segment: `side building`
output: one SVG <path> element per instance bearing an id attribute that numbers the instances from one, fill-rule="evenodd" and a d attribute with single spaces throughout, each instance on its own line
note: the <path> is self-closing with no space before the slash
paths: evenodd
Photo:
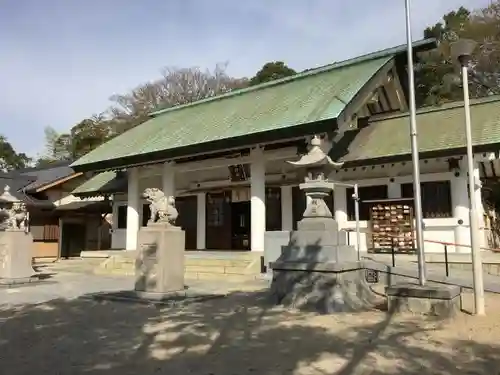
<path id="1" fill-rule="evenodd" d="M 110 234 L 111 220 L 106 216 L 112 212 L 112 203 L 102 197 L 81 200 L 70 192 L 83 183 L 86 179 L 85 175 L 70 168 L 71 161 L 61 161 L 44 167 L 23 169 L 0 174 L 0 190 L 3 191 L 8 186 L 12 195 L 26 204 L 29 214 L 29 229 L 33 237 L 35 246 L 33 256 L 35 261 L 51 261 L 61 258 L 79 256 L 82 250 L 91 250 L 108 249 L 112 246 Z"/>

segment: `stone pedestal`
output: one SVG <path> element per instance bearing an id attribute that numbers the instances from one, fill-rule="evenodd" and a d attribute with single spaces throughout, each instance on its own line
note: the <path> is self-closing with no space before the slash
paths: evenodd
<path id="1" fill-rule="evenodd" d="M 325 314 L 333 313 L 366 311 L 373 308 L 377 302 L 376 297 L 371 290 L 365 279 L 365 271 L 363 265 L 359 262 L 330 263 L 294 262 L 274 262 L 273 266 L 273 280 L 271 286 L 271 294 L 275 303 L 288 307 Z"/>
<path id="2" fill-rule="evenodd" d="M 352 262 L 357 260 L 357 256 L 355 248 L 345 244 L 345 237 L 340 235 L 337 222 L 331 217 L 307 217 L 298 222 L 297 230 L 291 233 L 289 244 L 282 247 L 282 253 L 278 260 L 284 262 L 288 261 L 297 262 Z"/>
<path id="3" fill-rule="evenodd" d="M 271 273 L 270 263 L 275 262 L 280 256 L 282 252 L 282 247 L 287 245 L 290 241 L 290 231 L 266 231 L 264 239 L 264 265 L 266 268 L 267 273 Z"/>
<path id="4" fill-rule="evenodd" d="M 386 291 L 389 311 L 410 313 L 437 316 L 443 318 L 453 317 L 456 313 L 460 311 L 461 293 L 460 287 L 448 285 L 429 285 L 421 286 L 417 284 L 397 284 L 392 286 L 386 287 Z"/>
<path id="5" fill-rule="evenodd" d="M 34 280 L 35 272 L 32 267 L 33 239 L 30 233 L 26 233 L 23 229 L 5 229 L 0 232 L 0 285 L 7 285 L 24 283 L 29 282 Z"/>
<path id="6" fill-rule="evenodd" d="M 136 277 L 135 286 L 135 292 L 139 297 L 164 299 L 163 298 L 184 292 L 184 262 L 185 240 L 185 233 L 180 227 L 176 227 L 166 223 L 159 222 L 150 224 L 139 231 L 138 238 L 138 251 L 135 272 Z"/>

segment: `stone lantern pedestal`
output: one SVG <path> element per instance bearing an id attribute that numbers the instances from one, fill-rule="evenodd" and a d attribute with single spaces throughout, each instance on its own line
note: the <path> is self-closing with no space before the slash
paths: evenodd
<path id="1" fill-rule="evenodd" d="M 292 232 L 289 244 L 282 247 L 281 256 L 271 266 L 273 273 L 271 293 L 276 303 L 296 308 L 324 313 L 357 311 L 372 308 L 375 298 L 365 279 L 364 266 L 358 261 L 355 248 L 346 244 L 345 236 L 340 235 L 338 225 L 324 199 L 334 188 L 334 183 L 326 178 L 330 172 L 342 165 L 331 160 L 322 146 L 322 140 L 318 137 L 313 137 L 309 152 L 298 161 L 289 163 L 299 168 L 305 169 L 307 176 L 300 187 L 309 199 L 302 220 L 298 222 L 297 230 Z"/>

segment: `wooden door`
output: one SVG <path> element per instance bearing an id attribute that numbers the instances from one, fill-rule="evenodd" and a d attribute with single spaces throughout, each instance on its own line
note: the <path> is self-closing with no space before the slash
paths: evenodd
<path id="1" fill-rule="evenodd" d="M 197 243 L 197 196 L 187 196 L 185 197 L 180 197 L 176 198 L 176 207 L 178 211 L 178 217 L 176 223 L 176 225 L 180 226 L 185 232 L 185 246 L 186 250 L 195 250 Z"/>
<path id="2" fill-rule="evenodd" d="M 214 250 L 230 250 L 232 242 L 231 213 L 231 191 L 227 192 L 207 193 L 206 206 L 206 248 Z"/>
<path id="3" fill-rule="evenodd" d="M 265 203 L 266 205 L 266 231 L 280 231 L 282 230 L 281 191 L 281 187 L 267 187 L 266 190 L 266 199 Z"/>
<path id="4" fill-rule="evenodd" d="M 86 242 L 86 225 L 79 223 L 63 223 L 62 228 L 61 255 L 62 258 L 76 257 L 80 256 L 80 252 L 86 250 L 85 246 Z"/>

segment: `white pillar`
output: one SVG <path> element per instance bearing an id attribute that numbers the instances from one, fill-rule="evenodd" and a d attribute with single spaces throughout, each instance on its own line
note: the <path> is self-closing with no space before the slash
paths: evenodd
<path id="1" fill-rule="evenodd" d="M 162 190 L 166 197 L 167 196 L 174 196 L 175 198 L 175 173 L 174 164 L 171 162 L 167 162 L 163 164 L 162 183 Z"/>
<path id="2" fill-rule="evenodd" d="M 282 226 L 282 231 L 293 231 L 293 205 L 292 186 L 281 186 L 281 204 Z"/>
<path id="3" fill-rule="evenodd" d="M 348 221 L 347 208 L 347 190 L 345 186 L 334 185 L 334 211 L 333 215 L 338 224 L 339 229 L 345 229 Z M 338 241 L 339 245 L 344 245 L 348 243 L 352 243 L 356 236 L 352 236 L 350 232 L 341 231 L 339 232 Z"/>
<path id="4" fill-rule="evenodd" d="M 347 197 L 346 190 L 347 190 L 345 186 L 341 186 L 335 185 L 334 188 L 334 216 L 341 229 L 348 221 L 347 208 Z"/>
<path id="5" fill-rule="evenodd" d="M 485 225 L 484 214 L 484 209 L 482 197 L 482 186 L 480 178 L 479 162 L 475 163 L 474 173 L 476 184 L 475 194 L 479 227 L 481 232 L 480 243 L 480 247 L 486 247 L 488 246 L 486 232 L 484 229 Z"/>
<path id="6" fill-rule="evenodd" d="M 451 194 L 453 210 L 453 217 L 455 220 L 455 243 L 461 245 L 470 245 L 471 241 L 470 239 L 469 216 L 469 203 L 467 179 L 467 173 L 465 168 L 462 168 L 462 171 L 460 172 L 458 177 L 453 177 L 451 181 Z M 466 247 L 456 246 L 455 249 L 458 252 L 470 252 L 470 247 Z"/>
<path id="7" fill-rule="evenodd" d="M 126 250 L 137 250 L 137 237 L 139 229 L 140 200 L 139 183 L 139 172 L 138 168 L 131 168 L 127 170 L 128 174 L 128 188 L 127 192 L 128 196 L 127 207 L 127 216 L 126 239 Z"/>
<path id="8" fill-rule="evenodd" d="M 388 192 L 388 198 L 393 199 L 397 199 L 402 197 L 402 195 L 401 184 L 394 182 L 389 182 L 387 186 Z"/>
<path id="9" fill-rule="evenodd" d="M 202 250 L 206 249 L 206 193 L 197 193 L 197 250 Z"/>
<path id="10" fill-rule="evenodd" d="M 265 190 L 265 162 L 261 148 L 252 150 L 251 154 L 252 160 L 250 168 L 251 170 L 251 251 L 264 251 L 264 240 L 266 224 Z"/>

